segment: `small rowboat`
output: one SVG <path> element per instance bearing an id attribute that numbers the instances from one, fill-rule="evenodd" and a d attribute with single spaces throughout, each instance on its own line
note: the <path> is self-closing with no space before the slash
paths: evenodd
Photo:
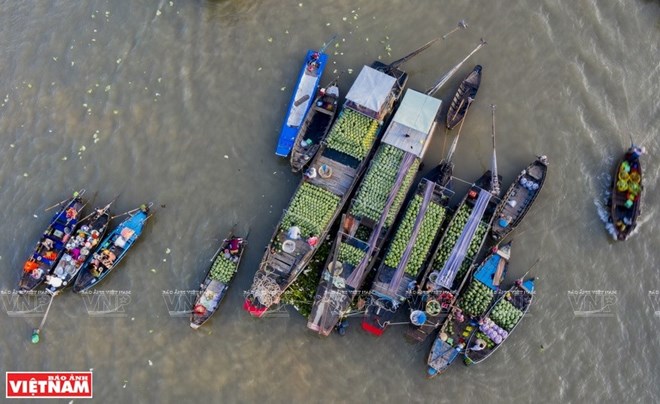
<path id="1" fill-rule="evenodd" d="M 222 245 L 212 259 L 212 263 L 200 288 L 191 313 L 190 324 L 191 328 L 196 329 L 202 325 L 216 312 L 227 292 L 237 270 L 238 270 L 242 256 L 247 245 L 247 240 L 234 236 L 233 231 L 222 243 Z"/>
<path id="2" fill-rule="evenodd" d="M 89 256 L 94 251 L 105 235 L 109 225 L 111 218 L 109 211 L 112 202 L 111 202 L 80 221 L 77 231 L 68 241 L 65 246 L 64 254 L 51 274 L 46 277 L 47 291 L 54 296 L 71 283 L 78 273 Z"/>
<path id="3" fill-rule="evenodd" d="M 483 361 L 495 352 L 510 335 L 518 325 L 527 312 L 533 300 L 535 284 L 534 277 L 524 281 L 520 279 L 515 282 L 514 286 L 501 296 L 491 307 L 479 324 L 479 331 L 474 331 L 467 343 L 464 353 L 464 363 L 469 366 Z M 490 332 L 490 336 L 485 335 Z"/>
<path id="4" fill-rule="evenodd" d="M 491 231 L 491 235 L 494 240 L 498 241 L 503 239 L 518 226 L 537 198 L 544 184 L 546 178 L 548 166 L 548 161 L 546 156 L 540 156 L 519 174 L 502 199 L 495 214 L 496 219 L 493 224 Z"/>
<path id="5" fill-rule="evenodd" d="M 76 293 L 82 292 L 95 286 L 103 279 L 116 267 L 136 241 L 143 231 L 144 225 L 150 216 L 149 211 L 150 206 L 144 204 L 129 213 L 130 216 L 115 228 L 103 241 L 98 248 L 97 252 L 93 253 L 83 265 L 73 287 L 73 291 Z"/>
<path id="6" fill-rule="evenodd" d="M 461 83 L 449 107 L 446 124 L 448 129 L 453 129 L 463 121 L 467 112 L 469 105 L 475 98 L 480 85 L 482 66 L 480 65 L 476 65 L 473 70 Z"/>
<path id="7" fill-rule="evenodd" d="M 85 191 L 81 190 L 73 194 L 72 198 L 66 200 L 59 204 L 62 208 L 54 216 L 51 220 L 48 226 L 42 235 L 29 259 L 24 263 L 23 272 L 19 284 L 20 292 L 26 292 L 32 290 L 42 283 L 50 273 L 57 263 L 63 252 L 66 244 L 77 226 L 79 217 L 85 204 L 82 198 Z"/>
<path id="8" fill-rule="evenodd" d="M 299 74 L 292 97 L 287 108 L 287 112 L 285 118 L 280 134 L 276 150 L 276 155 L 283 157 L 287 157 L 291 151 L 296 137 L 304 119 L 312 104 L 312 98 L 316 92 L 322 75 L 328 59 L 328 55 L 324 53 L 325 47 L 318 51 L 312 50 L 308 50 L 306 57 Z"/>
<path id="9" fill-rule="evenodd" d="M 294 143 L 290 161 L 293 172 L 299 172 L 309 163 L 319 149 L 321 142 L 325 140 L 336 114 L 339 95 L 339 88 L 335 85 L 330 85 L 327 90 L 320 93 L 315 100 L 314 105 L 308 112 L 301 126 Z"/>
<path id="10" fill-rule="evenodd" d="M 641 205 L 643 189 L 642 180 L 642 169 L 640 160 L 640 156 L 644 153 L 644 149 L 631 144 L 631 146 L 617 166 L 613 182 L 613 188 L 611 193 L 610 206 L 610 221 L 608 227 L 616 240 L 623 240 L 627 239 L 636 227 L 638 217 L 641 211 Z"/>

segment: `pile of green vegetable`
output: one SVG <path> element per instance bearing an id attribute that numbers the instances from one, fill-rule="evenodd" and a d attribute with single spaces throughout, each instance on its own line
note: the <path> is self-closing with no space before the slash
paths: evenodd
<path id="1" fill-rule="evenodd" d="M 460 298 L 459 306 L 463 311 L 466 314 L 473 317 L 481 316 L 487 309 L 493 298 L 494 293 L 492 289 L 488 287 L 478 280 L 474 279 L 471 283 L 464 295 Z"/>
<path id="2" fill-rule="evenodd" d="M 327 138 L 328 148 L 333 149 L 351 156 L 359 160 L 363 159 L 368 155 L 375 140 L 379 125 L 377 121 L 355 111 L 348 109 L 344 109 L 331 129 Z"/>
<path id="3" fill-rule="evenodd" d="M 487 232 L 487 226 L 484 222 L 480 222 L 478 227 L 474 234 L 466 254 L 466 258 L 461 265 L 457 274 L 457 279 L 462 279 L 465 274 L 472 264 L 472 261 L 478 253 L 482 244 L 484 238 Z"/>
<path id="4" fill-rule="evenodd" d="M 339 246 L 339 250 L 338 259 L 340 262 L 356 266 L 359 264 L 365 255 L 365 251 L 343 242 Z"/>
<path id="5" fill-rule="evenodd" d="M 282 230 L 284 231 L 294 224 L 300 228 L 303 236 L 306 237 L 311 234 L 316 235 L 321 234 L 322 230 L 328 225 L 334 214 L 340 198 L 332 193 L 307 182 L 304 182 L 297 190 L 287 211 L 282 221 Z"/>
<path id="6" fill-rule="evenodd" d="M 231 280 L 233 276 L 237 269 L 237 265 L 231 259 L 227 258 L 221 253 L 216 259 L 212 265 L 210 273 L 212 279 L 226 284 Z"/>
<path id="7" fill-rule="evenodd" d="M 303 272 L 290 287 L 285 290 L 281 297 L 281 303 L 292 305 L 302 316 L 307 317 L 311 314 L 313 304 L 323 267 L 330 250 L 331 242 L 325 241 L 320 246 L 314 258 Z"/>
<path id="8" fill-rule="evenodd" d="M 510 331 L 517 323 L 523 315 L 522 311 L 521 311 L 514 306 L 508 301 L 503 298 L 493 309 L 489 316 L 495 323 L 507 331 Z"/>
<path id="9" fill-rule="evenodd" d="M 365 217 L 375 221 L 380 220 L 388 198 L 399 172 L 404 153 L 401 149 L 386 144 L 382 144 L 379 148 L 358 190 L 350 211 L 351 216 Z M 419 161 L 417 158 L 407 172 L 391 207 L 386 220 L 386 225 L 391 225 L 395 218 L 398 211 L 413 180 L 419 166 Z"/>
<path id="10" fill-rule="evenodd" d="M 416 219 L 421 207 L 422 199 L 419 195 L 415 195 L 409 203 L 402 221 L 399 225 L 391 242 L 384 262 L 388 267 L 397 268 L 404 252 L 408 244 L 412 242 L 414 245 L 404 272 L 412 277 L 416 277 L 427 257 L 431 245 L 437 234 L 444 219 L 445 209 L 441 206 L 434 202 L 430 202 L 424 215 L 416 240 L 410 240 Z"/>

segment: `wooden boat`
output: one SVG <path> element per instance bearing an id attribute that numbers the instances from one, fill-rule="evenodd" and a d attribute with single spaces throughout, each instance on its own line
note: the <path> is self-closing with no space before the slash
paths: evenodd
<path id="1" fill-rule="evenodd" d="M 77 293 L 87 290 L 95 286 L 111 272 L 120 262 L 142 233 L 145 223 L 150 216 L 150 205 L 143 204 L 138 208 L 130 212 L 129 217 L 117 226 L 101 243 L 96 252 L 89 257 L 80 270 L 72 290 Z"/>
<path id="2" fill-rule="evenodd" d="M 529 165 L 526 169 L 522 171 L 507 191 L 501 201 L 495 214 L 496 219 L 491 229 L 491 236 L 494 240 L 498 241 L 503 239 L 518 226 L 537 198 L 545 182 L 548 165 L 548 161 L 546 156 L 539 156 L 536 160 Z"/>
<path id="3" fill-rule="evenodd" d="M 492 104 L 492 140 L 493 146 L 492 169 L 487 171 L 472 185 L 463 199 L 444 232 L 427 267 L 416 286 L 411 292 L 408 301 L 411 312 L 418 310 L 425 311 L 430 302 L 432 306 L 439 306 L 440 310 L 429 311 L 425 322 L 420 325 L 413 324 L 406 332 L 406 336 L 414 341 L 421 342 L 440 325 L 454 303 L 460 291 L 474 269 L 473 261 L 477 258 L 491 228 L 497 204 L 494 197 L 499 196 L 501 178 L 497 173 L 494 115 L 495 107 Z"/>
<path id="4" fill-rule="evenodd" d="M 480 266 L 475 272 L 468 287 L 461 293 L 456 306 L 452 307 L 448 316 L 441 327 L 437 337 L 433 344 L 427 359 L 428 368 L 427 373 L 428 377 L 433 377 L 443 373 L 465 349 L 467 342 L 473 333 L 479 327 L 478 322 L 480 318 L 491 306 L 501 292 L 500 287 L 507 270 L 510 256 L 511 242 L 499 248 L 494 248 L 493 252 L 481 262 Z M 425 312 L 419 311 L 411 315 L 411 321 L 424 323 L 418 319 L 426 316 Z"/>
<path id="5" fill-rule="evenodd" d="M 276 155 L 283 157 L 287 157 L 291 151 L 294 141 L 304 119 L 312 104 L 313 98 L 316 93 L 324 70 L 328 59 L 328 55 L 324 53 L 326 47 L 325 46 L 318 51 L 312 50 L 308 50 L 303 64 L 299 73 L 292 97 L 288 105 L 287 110 L 280 134 L 276 150 Z"/>
<path id="6" fill-rule="evenodd" d="M 363 179 L 342 220 L 335 247 L 331 252 L 321 278 L 307 326 L 322 335 L 328 336 L 342 317 L 348 312 L 352 301 L 376 261 L 376 257 L 389 235 L 395 220 L 412 185 L 420 164 L 426 152 L 436 125 L 435 119 L 440 109 L 442 100 L 408 89 L 388 127 Z"/>
<path id="7" fill-rule="evenodd" d="M 314 102 L 312 108 L 308 111 L 306 116 L 294 141 L 290 162 L 293 172 L 299 172 L 309 163 L 319 149 L 321 144 L 325 139 L 331 127 L 336 114 L 339 95 L 339 90 L 337 86 L 333 84 L 328 87 L 325 91 L 319 93 Z"/>
<path id="8" fill-rule="evenodd" d="M 221 246 L 211 260 L 212 264 L 209 269 L 201 285 L 191 313 L 190 324 L 191 328 L 196 329 L 202 325 L 216 312 L 227 292 L 237 270 L 238 270 L 242 256 L 247 245 L 247 240 L 235 236 L 232 231 L 228 237 L 224 239 Z"/>
<path id="9" fill-rule="evenodd" d="M 254 316 L 262 317 L 273 304 L 279 303 L 280 296 L 297 278 L 313 257 L 332 226 L 367 167 L 384 123 L 389 117 L 407 82 L 408 75 L 398 67 L 434 43 L 437 37 L 419 49 L 389 65 L 376 61 L 370 66 L 364 66 L 349 90 L 343 108 L 324 142 L 310 164 L 311 174 L 303 177 L 272 237 L 246 297 L 244 309 Z"/>
<path id="10" fill-rule="evenodd" d="M 86 191 L 84 189 L 74 193 L 72 197 L 55 206 L 61 207 L 53 217 L 34 249 L 28 260 L 24 263 L 22 275 L 19 284 L 20 293 L 22 293 L 32 290 L 42 283 L 50 273 L 57 263 L 63 252 L 66 244 L 77 225 L 85 203 L 82 197 Z"/>
<path id="11" fill-rule="evenodd" d="M 454 96 L 447 112 L 446 125 L 449 130 L 453 129 L 463 121 L 469 105 L 475 98 L 480 85 L 482 72 L 482 65 L 476 65 L 471 73 L 463 80 Z"/>
<path id="12" fill-rule="evenodd" d="M 493 354 L 510 335 L 520 323 L 527 312 L 533 300 L 535 288 L 535 281 L 533 277 L 527 280 L 520 279 L 515 282 L 514 286 L 501 296 L 492 306 L 479 325 L 479 331 L 475 330 L 467 342 L 464 354 L 464 364 L 469 365 L 480 363 Z M 485 334 L 491 332 L 490 337 Z"/>
<path id="13" fill-rule="evenodd" d="M 95 250 L 105 235 L 111 220 L 111 216 L 109 211 L 112 201 L 104 207 L 96 210 L 91 214 L 79 222 L 79 226 L 75 233 L 66 243 L 64 253 L 52 273 L 46 277 L 47 290 L 50 294 L 54 295 L 58 293 L 72 282 L 87 259 Z"/>
<path id="14" fill-rule="evenodd" d="M 638 217 L 641 211 L 642 195 L 643 191 L 642 172 L 640 157 L 644 152 L 644 149 L 638 147 L 633 144 L 627 151 L 617 165 L 616 171 L 613 177 L 613 186 L 609 202 L 610 208 L 610 223 L 608 223 L 608 228 L 613 236 L 616 240 L 624 240 L 629 237 L 636 227 Z"/>

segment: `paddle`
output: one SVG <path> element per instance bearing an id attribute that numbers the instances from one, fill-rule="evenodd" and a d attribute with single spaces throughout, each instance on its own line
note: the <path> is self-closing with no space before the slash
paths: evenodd
<path id="1" fill-rule="evenodd" d="M 52 209 L 62 205 L 63 204 L 71 199 L 72 198 L 66 198 L 66 199 L 52 206 L 45 209 L 45 212 L 47 212 Z M 73 194 L 73 198 L 75 198 L 79 196 L 81 196 L 85 193 L 85 189 L 81 189 L 80 191 L 75 191 Z"/>
<path id="2" fill-rule="evenodd" d="M 458 26 L 442 37 L 443 40 L 450 35 L 455 32 L 461 29 L 467 29 L 468 26 L 465 20 L 461 20 L 458 22 Z"/>
<path id="3" fill-rule="evenodd" d="M 46 312 L 38 328 L 33 330 L 33 332 L 31 336 L 31 341 L 34 345 L 35 344 L 39 343 L 40 339 L 39 335 L 42 328 L 43 328 L 47 318 L 50 309 L 54 298 L 58 293 L 56 292 L 51 295 L 51 297 Z"/>
<path id="4" fill-rule="evenodd" d="M 337 36 L 337 34 L 334 34 L 329 41 L 322 46 L 319 50 L 318 53 L 321 54 L 325 52 L 329 45 L 333 43 Z"/>

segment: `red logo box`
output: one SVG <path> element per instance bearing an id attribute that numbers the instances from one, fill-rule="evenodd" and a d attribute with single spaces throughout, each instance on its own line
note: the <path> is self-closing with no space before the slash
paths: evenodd
<path id="1" fill-rule="evenodd" d="M 6 374 L 6 398 L 92 398 L 92 372 L 12 372 L 8 371 Z"/>

